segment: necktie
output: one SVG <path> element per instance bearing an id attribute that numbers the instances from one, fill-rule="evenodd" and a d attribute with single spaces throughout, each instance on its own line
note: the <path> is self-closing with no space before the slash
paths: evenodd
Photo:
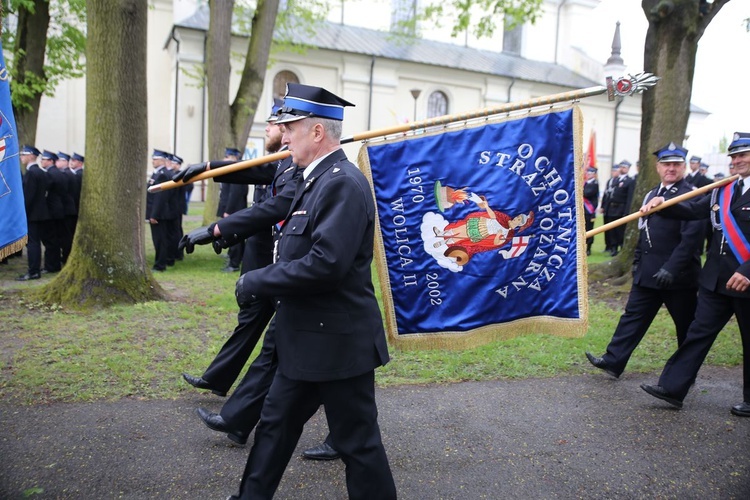
<path id="1" fill-rule="evenodd" d="M 664 186 L 660 186 L 656 196 L 659 197 L 664 197 L 665 193 L 666 193 L 666 189 Z"/>
<path id="2" fill-rule="evenodd" d="M 732 204 L 736 201 L 742 196 L 743 192 L 744 183 L 744 179 L 740 179 L 736 184 L 732 198 Z"/>

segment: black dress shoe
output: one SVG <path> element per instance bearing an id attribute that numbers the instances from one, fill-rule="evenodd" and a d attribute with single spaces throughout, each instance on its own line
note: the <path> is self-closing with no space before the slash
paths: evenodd
<path id="1" fill-rule="evenodd" d="M 674 397 L 662 387 L 658 385 L 653 385 L 641 384 L 640 387 L 646 392 L 651 395 L 668 403 L 677 408 L 681 409 L 683 406 L 683 402 L 680 400 Z"/>
<path id="2" fill-rule="evenodd" d="M 594 356 L 589 352 L 585 352 L 586 357 L 593 366 L 600 369 L 604 371 L 608 374 L 616 378 L 619 378 L 620 374 L 615 372 L 607 363 L 603 358 Z"/>
<path id="3" fill-rule="evenodd" d="M 304 450 L 302 456 L 307 459 L 316 460 L 335 460 L 341 457 L 338 452 L 325 442 L 323 443 L 317 446 Z"/>
<path id="4" fill-rule="evenodd" d="M 235 272 L 240 270 L 240 268 L 238 267 L 228 265 L 223 268 L 222 267 L 222 272 Z"/>
<path id="5" fill-rule="evenodd" d="M 200 418 L 202 419 L 206 426 L 215 431 L 225 433 L 229 439 L 238 444 L 242 445 L 246 444 L 248 438 L 248 434 L 243 434 L 242 432 L 230 429 L 222 417 L 218 414 L 213 413 L 203 408 L 198 408 L 197 412 Z"/>
<path id="6" fill-rule="evenodd" d="M 750 403 L 746 402 L 741 403 L 733 406 L 731 410 L 731 413 L 737 416 L 744 417 L 750 417 Z"/>
<path id="7" fill-rule="evenodd" d="M 226 391 L 222 391 L 215 389 L 205 380 L 201 377 L 195 377 L 190 375 L 186 373 L 182 373 L 182 376 L 185 381 L 191 385 L 199 389 L 211 390 L 212 393 L 222 397 L 226 396 Z"/>
<path id="8" fill-rule="evenodd" d="M 40 274 L 38 273 L 27 273 L 25 274 L 20 276 L 16 278 L 16 281 L 26 281 L 31 280 L 40 279 Z"/>

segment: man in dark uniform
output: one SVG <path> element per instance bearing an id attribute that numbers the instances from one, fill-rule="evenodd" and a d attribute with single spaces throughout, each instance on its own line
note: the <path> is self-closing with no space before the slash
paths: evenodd
<path id="1" fill-rule="evenodd" d="M 585 213 L 585 227 L 587 232 L 593 229 L 596 218 L 596 214 L 599 201 L 599 184 L 597 176 L 597 169 L 594 165 L 586 168 L 585 177 L 585 181 L 583 189 L 583 193 Z M 593 236 L 586 239 L 587 247 L 587 255 L 591 255 L 591 247 L 595 238 Z"/>
<path id="2" fill-rule="evenodd" d="M 295 193 L 295 179 L 299 174 L 290 156 L 283 160 L 216 177 L 221 182 L 242 182 L 256 185 L 255 202 L 250 208 L 234 213 L 216 223 L 216 236 L 223 235 L 217 242 L 222 247 L 227 247 L 246 237 L 242 273 L 267 266 L 272 262 L 272 251 L 274 236 L 278 235 L 279 223 L 287 214 Z M 275 354 L 275 321 L 271 321 L 265 334 L 261 352 L 251 364 L 242 380 L 218 414 L 199 407 L 198 415 L 209 428 L 218 432 L 226 433 L 229 439 L 243 445 L 258 421 L 278 363 Z M 240 308 L 237 327 L 201 378 L 184 373 L 182 378 L 195 387 L 209 390 L 220 395 L 226 394 L 246 362 L 275 310 L 272 300 L 256 296 L 247 307 Z M 276 98 L 266 125 L 266 149 L 272 154 L 281 148 L 281 132 L 275 122 L 284 101 Z M 306 458 L 329 460 L 339 458 L 338 452 L 327 441 L 303 453 Z M 215 238 L 206 239 L 202 228 L 190 233 L 184 241 L 185 245 L 204 244 Z M 206 170 L 209 164 L 191 165 L 182 175 L 175 176 L 175 180 L 189 179 Z M 230 162 L 209 162 L 215 169 Z M 267 184 L 269 189 L 262 189 L 262 184 Z M 209 234 L 214 235 L 212 227 Z"/>
<path id="3" fill-rule="evenodd" d="M 59 272 L 62 267 L 62 249 L 65 242 L 66 231 L 64 226 L 65 210 L 68 196 L 67 191 L 68 185 L 63 173 L 56 167 L 57 155 L 45 149 L 41 156 L 41 165 L 47 176 L 48 181 L 47 194 L 47 203 L 51 221 L 46 228 L 49 235 L 45 244 L 44 263 L 43 273 L 52 273 Z"/>
<path id="4" fill-rule="evenodd" d="M 603 223 L 607 224 L 615 219 L 607 215 L 609 211 L 609 204 L 612 193 L 619 177 L 619 168 L 617 165 L 613 165 L 611 171 L 611 176 L 605 184 L 605 188 L 601 200 L 600 212 L 603 216 Z M 605 244 L 605 252 L 612 254 L 614 245 L 613 244 L 613 233 L 609 231 L 604 232 Z"/>
<path id="5" fill-rule="evenodd" d="M 80 199 L 82 186 L 84 167 L 84 156 L 74 152 L 70 159 L 69 166 L 71 171 L 74 175 L 75 181 L 74 197 L 76 209 L 76 215 L 73 228 L 73 232 L 75 235 L 75 229 L 77 225 L 78 214 L 80 209 Z"/>
<path id="6" fill-rule="evenodd" d="M 173 233 L 173 241 L 170 242 L 170 249 L 174 260 L 183 260 L 184 256 L 183 251 L 177 247 L 184 234 L 183 227 L 183 215 L 187 215 L 187 197 L 186 195 L 189 185 L 192 191 L 192 184 L 188 184 L 175 189 L 178 191 L 177 201 L 178 205 L 178 216 L 175 230 Z M 180 170 L 183 163 L 183 159 L 175 154 L 168 154 L 168 164 L 173 176 Z"/>
<path id="7" fill-rule="evenodd" d="M 631 355 L 642 339 L 662 305 L 666 306 L 674 322 L 678 347 L 684 341 L 687 330 L 694 317 L 700 268 L 700 243 L 703 237 L 703 221 L 682 221 L 664 216 L 657 212 L 641 220 L 639 224 L 640 233 L 633 264 L 633 281 L 627 304 L 605 353 L 601 358 L 585 353 L 591 364 L 617 378 L 624 370 Z M 653 154 L 657 156 L 656 169 L 661 180 L 660 184 L 646 195 L 646 203 L 658 195 L 668 199 L 691 191 L 692 187 L 684 181 L 686 149 L 671 143 Z"/>
<path id="8" fill-rule="evenodd" d="M 47 191 L 47 177 L 45 173 L 35 161 L 40 153 L 34 146 L 24 145 L 20 152 L 20 162 L 25 165 L 26 172 L 23 177 L 23 189 L 28 231 L 27 249 L 28 265 L 28 272 L 15 279 L 19 281 L 26 281 L 40 278 L 42 259 L 41 241 L 46 240 L 45 230 L 50 218 L 46 197 Z"/>
<path id="9" fill-rule="evenodd" d="M 631 165 L 627 160 L 623 160 L 618 165 L 619 174 L 608 188 L 608 195 L 606 208 L 604 210 L 604 217 L 605 223 L 616 220 L 629 214 L 629 212 L 635 185 L 633 179 L 628 176 L 628 172 Z M 626 226 L 622 225 L 605 232 L 610 234 L 609 251 L 612 256 L 617 255 L 623 244 Z"/>
<path id="10" fill-rule="evenodd" d="M 733 315 L 738 322 L 743 348 L 743 402 L 733 406 L 731 412 L 736 416 L 750 417 L 750 242 L 750 154 L 750 133 L 735 133 L 734 138 L 728 149 L 732 165 L 740 179 L 715 190 L 708 196 L 686 201 L 663 210 L 665 215 L 686 218 L 710 218 L 713 225 L 713 238 L 705 264 L 700 274 L 698 300 L 695 317 L 687 332 L 686 339 L 665 365 L 657 385 L 641 384 L 642 389 L 651 395 L 679 408 L 696 378 L 698 372 L 716 337 Z M 645 211 L 662 203 L 664 198 L 656 197 L 641 208 Z"/>
<path id="11" fill-rule="evenodd" d="M 242 272 L 265 267 L 272 263 L 273 227 L 285 217 L 294 195 L 293 179 L 297 173 L 290 156 L 282 160 L 215 177 L 224 186 L 234 183 L 256 184 L 256 202 L 249 208 L 237 212 L 219 221 L 220 233 L 226 235 L 222 242 L 224 246 L 230 246 L 247 237 L 242 265 Z M 245 307 L 239 309 L 237 327 L 201 377 L 195 377 L 183 372 L 183 378 L 194 387 L 210 390 L 218 395 L 225 395 L 236 380 L 275 311 L 272 300 L 260 296 Z M 275 108 L 267 121 L 266 134 L 266 148 L 269 153 L 276 153 L 281 148 L 281 134 L 275 122 L 280 105 Z M 175 175 L 174 180 L 188 180 L 210 168 L 217 168 L 232 164 L 231 159 L 223 161 L 192 165 L 185 171 Z M 192 253 L 192 245 L 213 242 L 213 226 L 192 231 L 183 241 L 182 246 L 189 246 L 188 251 Z"/>
<path id="12" fill-rule="evenodd" d="M 221 182 L 219 204 L 217 211 L 217 216 L 221 218 L 225 217 L 242 209 L 247 208 L 247 198 L 249 190 L 247 184 L 234 184 Z M 244 250 L 244 242 L 240 241 L 228 249 L 227 253 L 228 259 L 226 266 L 221 270 L 225 272 L 234 272 L 239 270 L 241 263 Z M 241 158 L 242 152 L 238 149 L 229 147 L 225 149 L 224 161 L 232 163 L 236 162 Z"/>
<path id="13" fill-rule="evenodd" d="M 288 145 L 296 164 L 304 170 L 276 246 L 275 262 L 265 268 L 248 272 L 238 280 L 236 294 L 239 304 L 244 304 L 253 296 L 273 297 L 276 302 L 276 350 L 278 368 L 265 401 L 241 484 L 239 498 L 272 498 L 307 421 L 322 403 L 325 409 L 333 444 L 345 462 L 348 494 L 352 499 L 375 498 L 386 500 L 396 498 L 395 486 L 380 435 L 374 391 L 374 369 L 389 360 L 381 316 L 371 279 L 375 221 L 375 208 L 370 185 L 360 171 L 346 157 L 339 145 L 344 106 L 352 105 L 322 88 L 289 83 L 278 123 L 284 125 L 282 143 Z"/>
<path id="14" fill-rule="evenodd" d="M 689 162 L 690 172 L 686 175 L 685 179 L 689 184 L 698 188 L 702 187 L 711 183 L 701 172 L 700 169 L 702 158 L 697 156 L 691 156 Z"/>
<path id="15" fill-rule="evenodd" d="M 56 168 L 64 174 L 61 178 L 65 182 L 64 212 L 61 253 L 61 258 L 63 265 L 66 263 L 72 247 L 74 232 L 78 214 L 77 210 L 76 197 L 77 182 L 69 168 L 70 155 L 60 151 L 58 151 L 55 163 Z"/>
<path id="16" fill-rule="evenodd" d="M 180 190 L 166 190 L 147 194 L 146 218 L 150 223 L 152 239 L 155 250 L 155 260 L 152 270 L 161 272 L 166 270 L 167 266 L 173 262 L 174 254 L 170 252 L 170 243 L 174 238 L 179 209 L 178 197 Z M 165 151 L 155 149 L 152 155 L 152 163 L 154 170 L 148 182 L 149 186 L 171 180 L 172 174 L 166 165 L 168 157 Z"/>

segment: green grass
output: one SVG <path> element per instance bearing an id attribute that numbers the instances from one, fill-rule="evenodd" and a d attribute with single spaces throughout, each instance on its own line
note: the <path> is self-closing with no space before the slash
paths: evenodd
<path id="1" fill-rule="evenodd" d="M 22 272 L 25 259 L 11 259 L 11 265 L 0 266 L 0 280 L 7 284 L 0 293 L 0 322 L 3 326 L 0 338 L 0 397 L 28 404 L 63 401 L 113 400 L 123 398 L 174 398 L 191 389 L 179 377 L 183 370 L 198 375 L 207 366 L 235 326 L 237 308 L 234 298 L 234 285 L 239 273 L 222 273 L 225 260 L 204 246 L 164 273 L 157 274 L 156 278 L 172 297 L 170 301 L 121 306 L 86 314 L 27 302 L 22 291 L 43 285 L 48 279 L 17 284 L 11 279 Z M 585 337 L 571 339 L 545 335 L 528 335 L 463 351 L 400 351 L 391 347 L 392 362 L 376 372 L 378 385 L 415 384 L 570 375 L 595 372 L 583 356 L 586 349 L 598 354 L 604 351 L 623 309 L 624 300 L 604 302 L 590 296 L 589 329 Z M 628 372 L 658 371 L 676 347 L 671 319 L 663 309 L 628 364 Z M 733 366 L 741 364 L 742 350 L 736 323 L 732 321 L 719 337 L 707 359 L 707 364 Z M 603 260 L 603 236 L 598 235 L 589 261 Z M 192 203 L 191 215 L 201 215 L 201 205 Z M 197 227 L 196 217 L 190 217 L 185 229 Z M 153 261 L 153 250 L 148 248 L 149 261 Z"/>

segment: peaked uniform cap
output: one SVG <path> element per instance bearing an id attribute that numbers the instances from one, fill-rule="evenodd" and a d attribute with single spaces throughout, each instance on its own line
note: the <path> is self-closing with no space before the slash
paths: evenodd
<path id="1" fill-rule="evenodd" d="M 670 143 L 653 153 L 657 157 L 657 161 L 664 163 L 685 162 L 687 154 L 687 150 L 671 141 Z"/>
<path id="2" fill-rule="evenodd" d="M 183 159 L 180 157 L 176 155 L 172 154 L 171 156 L 170 154 L 170 160 L 179 164 L 181 164 L 183 163 Z"/>
<path id="3" fill-rule="evenodd" d="M 50 151 L 46 150 L 44 150 L 41 155 L 43 159 L 52 160 L 54 160 L 53 161 L 58 159 L 58 156 L 54 153 Z"/>
<path id="4" fill-rule="evenodd" d="M 284 100 L 280 98 L 274 98 L 270 114 L 266 121 L 270 123 L 278 120 L 279 116 L 279 112 L 284 104 Z"/>
<path id="5" fill-rule="evenodd" d="M 242 154 L 241 151 L 236 148 L 228 147 L 226 148 L 225 149 L 225 156 L 234 156 L 238 158 L 240 158 Z"/>
<path id="6" fill-rule="evenodd" d="M 344 107 L 354 105 L 323 88 L 293 83 L 288 83 L 283 105 L 280 111 L 280 115 L 276 122 L 279 124 L 291 122 L 311 117 L 317 117 L 343 121 Z"/>
<path id="7" fill-rule="evenodd" d="M 84 162 L 84 156 L 74 152 L 72 156 L 71 155 L 71 159 L 76 160 L 82 162 Z"/>
<path id="8" fill-rule="evenodd" d="M 628 168 L 632 166 L 631 162 L 630 162 L 627 160 L 621 160 L 623 161 L 619 162 L 617 166 L 620 167 L 624 167 L 622 166 L 628 167 Z"/>
<path id="9" fill-rule="evenodd" d="M 66 153 L 60 151 L 57 152 L 58 159 L 69 160 L 70 160 L 71 156 Z"/>
<path id="10" fill-rule="evenodd" d="M 702 160 L 702 158 L 698 156 L 692 155 L 689 161 L 692 162 L 696 162 L 700 163 Z"/>
<path id="11" fill-rule="evenodd" d="M 27 154 L 35 156 L 39 156 L 40 155 L 40 151 L 36 148 L 34 146 L 28 145 L 24 145 L 21 150 L 20 155 Z"/>
<path id="12" fill-rule="evenodd" d="M 744 132 L 735 132 L 733 138 L 733 142 L 729 145 L 728 150 L 728 155 L 732 155 L 744 152 L 750 151 L 750 133 Z"/>
<path id="13" fill-rule="evenodd" d="M 168 159 L 169 154 L 164 151 L 156 149 L 154 149 L 152 156 L 152 158 L 155 158 Z"/>

